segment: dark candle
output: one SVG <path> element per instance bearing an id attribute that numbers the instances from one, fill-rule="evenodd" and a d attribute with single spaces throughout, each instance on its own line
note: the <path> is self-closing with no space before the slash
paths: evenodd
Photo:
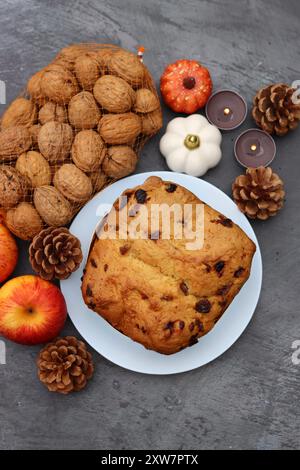
<path id="1" fill-rule="evenodd" d="M 221 130 L 231 130 L 236 128 L 243 123 L 247 114 L 247 105 L 245 99 L 236 92 L 232 90 L 221 90 L 211 95 L 206 105 L 206 113 L 207 119 Z"/>
<path id="2" fill-rule="evenodd" d="M 276 152 L 276 146 L 273 138 L 269 134 L 262 130 L 256 129 L 249 129 L 239 135 L 235 142 L 234 149 L 235 156 L 238 162 L 245 167 L 251 167 L 255 168 L 261 166 L 267 167 L 274 159 Z"/>

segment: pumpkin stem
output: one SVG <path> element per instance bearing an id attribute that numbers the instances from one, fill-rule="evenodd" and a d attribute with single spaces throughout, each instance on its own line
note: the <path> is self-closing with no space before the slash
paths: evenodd
<path id="1" fill-rule="evenodd" d="M 200 139 L 198 135 L 192 134 L 188 134 L 185 139 L 184 141 L 184 145 L 190 150 L 193 150 L 199 147 L 200 145 Z"/>
<path id="2" fill-rule="evenodd" d="M 195 87 L 196 83 L 196 81 L 194 77 L 190 76 L 183 78 L 183 86 L 187 89 L 191 89 Z"/>

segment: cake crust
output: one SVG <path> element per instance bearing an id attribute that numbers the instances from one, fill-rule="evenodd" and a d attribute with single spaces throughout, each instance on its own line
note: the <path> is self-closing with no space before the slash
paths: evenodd
<path id="1" fill-rule="evenodd" d="M 92 243 L 82 282 L 82 294 L 86 304 L 105 319 L 115 328 L 132 339 L 142 344 L 147 348 L 165 354 L 175 353 L 197 342 L 199 338 L 208 333 L 223 314 L 249 277 L 252 260 L 256 247 L 242 229 L 208 205 L 204 204 L 204 242 L 202 248 L 195 250 L 187 250 L 187 239 L 174 239 L 172 231 L 170 240 L 162 239 L 160 233 L 151 233 L 147 239 L 102 239 L 95 236 Z M 133 221 L 142 204 L 149 208 L 151 204 L 200 204 L 201 202 L 194 194 L 179 185 L 152 176 L 142 185 L 124 192 L 128 202 L 124 207 L 119 207 L 119 202 L 114 203 L 118 214 L 126 210 Z M 109 214 L 102 226 L 101 231 L 112 225 Z M 136 215 L 132 214 L 132 207 L 136 208 Z"/>

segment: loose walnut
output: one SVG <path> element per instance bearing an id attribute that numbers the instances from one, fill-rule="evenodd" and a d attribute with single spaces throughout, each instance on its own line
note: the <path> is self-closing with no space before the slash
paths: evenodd
<path id="1" fill-rule="evenodd" d="M 141 85 L 144 79 L 145 72 L 144 67 L 136 55 L 130 52 L 124 50 L 120 50 L 112 55 L 109 65 L 110 71 L 111 73 L 120 77 L 127 81 L 132 86 L 136 87 Z"/>
<path id="2" fill-rule="evenodd" d="M 0 168 L 0 192 L 1 198 L 0 203 L 3 208 L 7 209 L 16 205 L 21 199 L 25 197 L 27 188 L 26 181 L 18 171 L 12 167 L 3 165 Z"/>
<path id="3" fill-rule="evenodd" d="M 26 151 L 30 148 L 31 144 L 31 137 L 28 128 L 21 126 L 14 126 L 2 130 L 0 133 L 0 162 L 5 162 L 9 161 L 14 160 L 22 153 Z"/>
<path id="4" fill-rule="evenodd" d="M 118 179 L 128 175 L 133 172 L 136 166 L 138 158 L 137 155 L 132 148 L 124 145 L 119 146 L 113 146 L 108 149 L 107 154 L 103 162 L 102 167 L 103 170 L 107 176 Z"/>
<path id="5" fill-rule="evenodd" d="M 77 81 L 73 74 L 68 70 L 64 69 L 61 65 L 51 64 L 44 69 L 40 84 L 42 94 L 50 100 L 60 104 L 67 104 L 74 95 L 78 93 L 79 89 Z"/>
<path id="6" fill-rule="evenodd" d="M 159 108 L 160 104 L 158 99 L 153 92 L 152 93 L 149 89 L 143 88 L 136 90 L 135 104 L 134 109 L 134 110 L 139 113 L 148 113 L 153 111 Z"/>
<path id="7" fill-rule="evenodd" d="M 43 125 L 40 130 L 38 137 L 38 142 L 40 151 L 46 159 L 52 162 L 55 161 L 62 161 L 68 158 L 71 148 L 73 140 L 73 133 L 72 129 L 70 125 L 65 123 L 61 123 L 54 121 L 50 121 Z"/>
<path id="8" fill-rule="evenodd" d="M 89 52 L 79 56 L 77 59 L 76 58 L 74 69 L 77 79 L 79 83 L 83 89 L 88 91 L 92 91 L 94 86 L 96 82 L 100 76 L 100 70 L 99 63 L 97 60 L 97 54 L 94 52 Z"/>
<path id="9" fill-rule="evenodd" d="M 20 202 L 16 208 L 11 209 L 7 212 L 6 219 L 6 224 L 10 231 L 20 238 L 24 240 L 30 240 L 41 231 L 43 227 L 43 223 L 38 213 L 31 203 L 25 202 Z"/>
<path id="10" fill-rule="evenodd" d="M 65 225 L 69 223 L 72 217 L 72 213 L 71 206 L 69 202 L 55 187 L 51 186 L 42 186 L 35 189 L 34 194 L 34 204 L 39 214 L 44 221 L 47 225 L 57 227 Z"/>
<path id="11" fill-rule="evenodd" d="M 124 113 L 130 110 L 134 103 L 135 97 L 135 93 L 131 86 L 127 82 L 121 78 L 110 75 L 105 75 L 98 79 L 94 87 L 94 95 L 96 99 L 101 106 L 108 111 L 112 113 Z"/>
<path id="12" fill-rule="evenodd" d="M 133 113 L 126 113 L 122 114 L 107 114 L 102 117 L 99 123 L 98 127 L 98 131 L 100 135 L 106 143 L 114 145 L 123 144 L 132 144 L 135 140 L 141 131 L 141 120 L 139 116 Z"/>
<path id="13" fill-rule="evenodd" d="M 158 132 L 161 128 L 163 124 L 162 117 L 162 113 L 160 109 L 158 109 L 150 113 L 144 114 L 141 116 L 142 124 L 142 132 L 144 135 L 151 136 Z"/>
<path id="14" fill-rule="evenodd" d="M 40 109 L 39 114 L 39 121 L 42 125 L 50 121 L 56 121 L 62 123 L 68 122 L 68 118 L 66 109 L 65 107 L 53 102 L 48 102 Z"/>
<path id="15" fill-rule="evenodd" d="M 37 109 L 35 104 L 31 101 L 22 97 L 21 97 L 14 100 L 7 109 L 4 113 L 1 120 L 1 128 L 4 129 L 9 127 L 21 125 L 22 126 L 29 127 L 35 123 L 37 118 Z"/>
<path id="16" fill-rule="evenodd" d="M 63 164 L 55 174 L 54 179 L 54 185 L 58 191 L 64 195 L 68 199 L 73 202 L 77 202 L 82 203 L 87 201 L 90 197 L 92 193 L 93 189 L 91 181 L 89 177 L 82 171 L 73 164 Z"/>
<path id="17" fill-rule="evenodd" d="M 50 167 L 47 161 L 39 152 L 33 151 L 28 151 L 28 152 L 21 154 L 16 163 L 16 168 L 24 177 L 28 178 L 33 188 L 45 185 L 49 185 L 51 182 L 51 172 Z"/>
<path id="18" fill-rule="evenodd" d="M 31 140 L 31 147 L 34 149 L 38 149 L 38 135 L 41 128 L 41 126 L 40 124 L 36 124 L 28 128 L 30 134 Z"/>
<path id="19" fill-rule="evenodd" d="M 94 98 L 91 92 L 83 91 L 74 96 L 69 103 L 68 112 L 70 124 L 77 129 L 91 129 L 96 127 L 100 119 L 101 115 L 100 111 Z"/>
<path id="20" fill-rule="evenodd" d="M 106 147 L 103 141 L 97 132 L 92 130 L 83 130 L 76 135 L 74 141 L 71 152 L 72 158 L 77 167 L 84 171 L 90 172 L 100 168 L 101 164 L 106 153 Z"/>
<path id="21" fill-rule="evenodd" d="M 108 177 L 103 172 L 99 171 L 96 171 L 88 174 L 91 180 L 94 192 L 99 192 L 108 182 Z"/>

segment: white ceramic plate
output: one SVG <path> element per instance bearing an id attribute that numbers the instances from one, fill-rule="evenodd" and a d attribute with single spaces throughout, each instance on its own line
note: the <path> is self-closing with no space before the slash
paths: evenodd
<path id="1" fill-rule="evenodd" d="M 162 171 L 134 175 L 119 181 L 108 187 L 99 193 L 82 209 L 74 220 L 69 230 L 81 240 L 84 258 L 81 268 L 68 279 L 61 282 L 61 288 L 67 303 L 69 315 L 76 328 L 87 342 L 97 351 L 111 361 L 118 365 L 136 372 L 151 374 L 171 374 L 185 372 L 199 367 L 210 362 L 225 352 L 228 348 L 232 346 L 246 328 L 255 310 L 260 294 L 262 278 L 262 263 L 260 249 L 252 227 L 246 218 L 238 209 L 232 200 L 219 189 L 201 179 L 177 173 Z M 102 216 L 125 189 L 141 184 L 151 175 L 159 176 L 163 179 L 172 181 L 186 187 L 202 200 L 237 223 L 256 244 L 257 250 L 253 259 L 251 274 L 248 280 L 214 328 L 195 345 L 175 354 L 167 356 L 148 350 L 117 331 L 112 327 L 100 316 L 87 308 L 81 296 L 81 277 L 88 253 L 90 242 L 99 219 L 99 205 L 107 204 L 107 209 L 101 211 Z"/>

